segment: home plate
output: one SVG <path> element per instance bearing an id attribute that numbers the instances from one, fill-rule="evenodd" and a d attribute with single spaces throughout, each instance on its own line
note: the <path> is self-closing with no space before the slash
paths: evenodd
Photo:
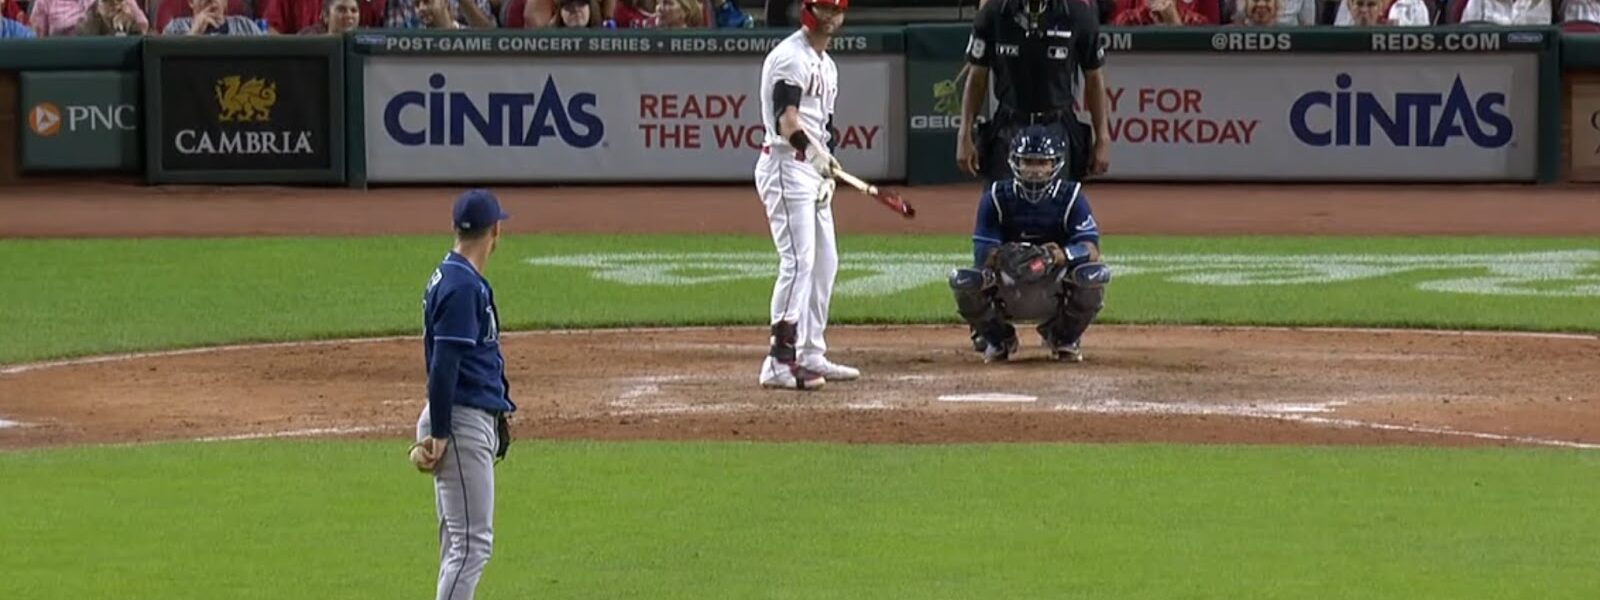
<path id="1" fill-rule="evenodd" d="M 1016 394 L 996 393 L 982 393 L 978 394 L 950 395 L 938 396 L 938 401 L 955 402 L 1010 402 L 1014 403 L 1027 402 L 1033 402 L 1037 400 L 1036 396 Z"/>

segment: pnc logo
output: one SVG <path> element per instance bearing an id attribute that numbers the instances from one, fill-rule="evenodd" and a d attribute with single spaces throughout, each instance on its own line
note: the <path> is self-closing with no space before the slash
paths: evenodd
<path id="1" fill-rule="evenodd" d="M 28 126 L 33 133 L 42 137 L 53 137 L 59 133 L 63 122 L 60 109 L 56 104 L 49 102 L 41 102 L 28 111 Z"/>

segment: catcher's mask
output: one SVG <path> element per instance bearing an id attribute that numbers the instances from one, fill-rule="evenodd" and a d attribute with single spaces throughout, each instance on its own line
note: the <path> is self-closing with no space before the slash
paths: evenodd
<path id="1" fill-rule="evenodd" d="M 1067 160 L 1066 144 L 1061 138 L 1042 126 L 1034 125 L 1026 128 L 1017 134 L 1013 141 L 1009 161 L 1014 178 L 1015 191 L 1024 199 L 1030 202 L 1037 202 L 1053 192 L 1059 181 L 1059 175 Z"/>
<path id="2" fill-rule="evenodd" d="M 802 4 L 801 17 L 802 24 L 805 28 L 813 31 L 818 28 L 820 21 L 813 11 L 814 7 L 820 5 L 830 6 L 841 12 L 848 10 L 849 0 L 804 0 Z"/>

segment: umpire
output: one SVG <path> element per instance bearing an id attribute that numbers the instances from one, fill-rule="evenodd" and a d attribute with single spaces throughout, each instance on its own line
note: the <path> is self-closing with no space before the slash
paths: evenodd
<path id="1" fill-rule="evenodd" d="M 963 126 L 958 137 L 957 160 L 961 169 L 969 175 L 981 174 L 988 183 L 1010 177 L 1007 153 L 1013 133 L 1029 125 L 1045 125 L 1068 142 L 1068 178 L 1080 182 L 1089 174 L 1103 174 L 1109 166 L 1109 109 L 1103 72 L 1104 52 L 1099 43 L 1099 15 L 1093 3 L 1082 0 L 987 0 L 977 13 L 966 53 L 968 75 L 962 103 Z M 1073 113 L 1074 87 L 1079 71 L 1084 74 L 1084 98 L 1094 124 L 1092 133 Z M 987 97 L 991 70 L 996 74 L 995 94 L 999 104 L 992 121 L 980 123 L 976 118 Z"/>

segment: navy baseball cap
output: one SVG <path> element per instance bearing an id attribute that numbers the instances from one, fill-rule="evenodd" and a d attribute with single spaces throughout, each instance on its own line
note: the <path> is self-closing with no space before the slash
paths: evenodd
<path id="1" fill-rule="evenodd" d="M 470 231 L 489 227 L 502 220 L 507 219 L 511 216 L 503 212 L 497 199 L 492 193 L 484 189 L 473 189 L 462 194 L 455 203 L 453 213 L 453 222 L 456 229 Z"/>

